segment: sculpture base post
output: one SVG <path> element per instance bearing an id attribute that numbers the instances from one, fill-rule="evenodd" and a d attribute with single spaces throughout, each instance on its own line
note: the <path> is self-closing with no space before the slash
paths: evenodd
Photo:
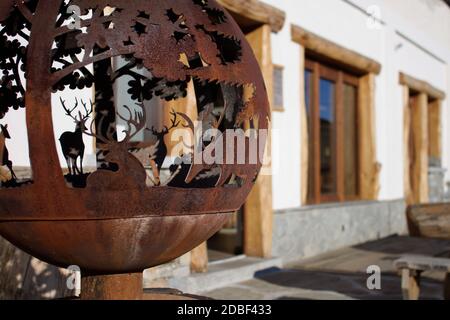
<path id="1" fill-rule="evenodd" d="M 143 300 L 143 273 L 134 273 L 132 274 L 103 275 L 91 276 L 86 276 L 82 277 L 81 286 L 81 300 Z"/>
<path id="2" fill-rule="evenodd" d="M 143 290 L 143 273 L 133 273 L 131 274 L 99 275 L 91 276 L 83 276 L 81 283 L 81 300 L 203 300 L 209 298 L 185 294 L 178 290 L 174 289 L 157 288 Z"/>

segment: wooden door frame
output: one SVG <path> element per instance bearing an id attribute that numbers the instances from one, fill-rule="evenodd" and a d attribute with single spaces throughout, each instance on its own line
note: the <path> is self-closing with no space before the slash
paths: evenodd
<path id="1" fill-rule="evenodd" d="M 245 18 L 252 22 L 252 24 L 258 27 L 264 25 L 268 25 L 273 33 L 278 33 L 284 26 L 286 18 L 286 14 L 284 11 L 258 0 L 217 0 L 218 3 L 228 10 L 231 15 L 237 15 Z"/>
<path id="2" fill-rule="evenodd" d="M 429 157 L 442 158 L 442 131 L 441 133 L 442 102 L 446 96 L 445 92 L 441 91 L 425 81 L 413 77 L 402 72 L 399 73 L 399 82 L 403 89 L 403 140 L 404 146 L 403 150 L 404 164 L 404 196 L 408 205 L 428 202 L 429 198 L 428 172 L 429 166 Z M 412 136 L 415 153 L 411 155 L 410 145 Z M 414 93 L 414 100 L 411 99 Z"/>
<path id="3" fill-rule="evenodd" d="M 272 246 L 272 221 L 273 217 L 272 200 L 272 180 L 270 176 L 260 176 L 257 181 L 244 207 L 244 254 L 250 256 L 267 258 L 271 256 Z M 274 7 L 257 0 L 216 0 L 232 15 L 243 17 L 248 21 L 253 22 L 252 32 L 260 32 L 261 41 L 258 49 L 254 47 L 255 55 L 260 63 L 266 82 L 266 86 L 268 90 L 269 100 L 272 104 L 272 87 L 273 67 L 271 59 L 271 32 L 277 33 L 283 28 L 285 21 L 286 14 L 282 11 Z M 206 272 L 208 264 L 207 249 L 207 243 L 205 242 L 191 252 L 191 272 Z"/>
<path id="4" fill-rule="evenodd" d="M 260 174 L 244 206 L 243 241 L 245 255 L 254 257 L 269 258 L 272 252 L 273 209 L 272 198 L 272 190 L 271 161 L 264 161 L 270 164 L 263 166 L 264 174 Z M 271 44 L 271 29 L 269 25 L 265 24 L 248 34 L 247 38 L 252 48 L 259 63 L 265 82 L 267 90 L 268 98 L 271 104 L 273 100 L 273 68 Z M 272 155 L 272 144 L 270 131 L 271 128 L 269 123 L 269 131 L 265 153 L 266 159 L 271 159 Z"/>

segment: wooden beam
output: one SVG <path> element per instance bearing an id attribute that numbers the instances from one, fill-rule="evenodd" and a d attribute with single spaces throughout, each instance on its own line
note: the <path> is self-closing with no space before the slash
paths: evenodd
<path id="1" fill-rule="evenodd" d="M 421 276 L 420 272 L 410 270 L 406 268 L 402 270 L 402 287 L 403 299 L 406 300 L 418 300 L 420 295 L 420 280 Z"/>
<path id="2" fill-rule="evenodd" d="M 444 299 L 446 300 L 450 300 L 450 272 L 446 274 L 446 277 L 444 281 Z"/>
<path id="3" fill-rule="evenodd" d="M 408 205 L 414 204 L 414 200 L 412 192 L 411 177 L 411 161 L 410 146 L 411 124 L 410 94 L 409 88 L 407 86 L 403 86 L 403 113 L 404 117 L 403 124 L 403 147 L 404 169 L 403 173 L 404 181 L 404 190 L 405 200 Z"/>
<path id="4" fill-rule="evenodd" d="M 377 162 L 376 155 L 375 113 L 375 76 L 372 72 L 364 76 L 359 79 L 358 104 L 358 125 L 359 137 L 358 141 L 359 157 L 359 193 L 362 200 L 377 200 L 379 192 L 379 174 L 382 166 Z"/>
<path id="5" fill-rule="evenodd" d="M 428 83 L 424 81 L 418 79 L 401 72 L 399 77 L 399 81 L 401 85 L 405 85 L 409 87 L 411 89 L 420 93 L 424 93 L 431 97 L 432 98 L 437 99 L 444 100 L 446 96 L 445 92 L 434 87 Z"/>
<path id="6" fill-rule="evenodd" d="M 197 119 L 198 117 L 196 95 L 193 80 L 191 80 L 188 84 L 186 97 L 184 97 L 174 100 L 161 102 L 163 103 L 163 109 L 164 125 L 170 127 L 173 116 L 172 112 L 178 112 L 183 113 L 191 119 Z M 194 138 L 189 130 L 184 130 L 185 132 L 178 130 L 174 130 L 169 132 L 164 138 L 168 151 L 168 155 L 174 157 L 180 156 L 180 153 L 186 152 L 186 147 L 183 146 L 193 143 Z M 184 145 L 180 140 L 180 135 L 183 134 Z M 179 115 L 177 119 L 180 119 Z"/>
<path id="7" fill-rule="evenodd" d="M 442 129 L 441 116 L 442 100 L 433 100 L 429 105 L 429 110 L 428 108 L 429 116 L 428 121 L 429 143 L 429 157 L 435 161 L 440 162 L 442 155 Z"/>
<path id="8" fill-rule="evenodd" d="M 429 161 L 428 152 L 428 96 L 424 93 L 422 93 L 413 99 L 411 114 L 412 118 L 412 129 L 413 145 L 414 145 L 412 158 L 412 191 L 414 203 L 424 203 L 428 202 L 428 165 Z"/>
<path id="9" fill-rule="evenodd" d="M 301 161 L 301 204 L 306 206 L 308 199 L 308 184 L 309 162 L 309 138 L 307 112 L 306 108 L 305 85 L 305 77 L 303 76 L 305 71 L 305 51 L 304 47 L 300 45 L 300 92 L 300 119 L 301 151 L 300 157 Z"/>
<path id="10" fill-rule="evenodd" d="M 143 272 L 138 273 L 89 276 L 83 276 L 81 283 L 81 300 L 142 300 L 144 295 L 143 284 Z"/>
<path id="11" fill-rule="evenodd" d="M 430 204 L 409 206 L 407 210 L 407 216 L 409 229 L 411 236 L 415 237 L 432 238 L 450 240 L 450 204 Z"/>
<path id="12" fill-rule="evenodd" d="M 251 192 L 244 208 L 244 253 L 249 256 L 260 257 L 266 258 L 271 256 L 272 246 L 273 211 L 272 202 L 272 189 L 271 164 L 262 167 L 263 173 L 259 175 L 254 187 Z M 271 53 L 271 30 L 268 25 L 264 25 L 246 36 L 253 50 L 262 71 L 269 97 L 269 101 L 273 101 L 273 85 L 272 81 L 273 75 L 273 69 Z M 271 158 L 271 146 L 270 127 L 265 156 Z"/>
<path id="13" fill-rule="evenodd" d="M 218 0 L 218 4 L 219 3 L 229 11 L 260 23 L 261 25 L 265 24 L 270 26 L 272 32 L 278 33 L 283 27 L 285 22 L 286 16 L 285 12 L 279 9 L 267 4 L 257 0 Z"/>
<path id="14" fill-rule="evenodd" d="M 321 186 L 319 182 L 321 181 L 321 166 L 319 161 L 316 161 L 316 159 L 321 159 L 321 144 L 319 140 L 321 134 L 321 130 L 320 103 L 320 92 L 319 94 L 320 80 L 319 63 L 314 63 L 313 69 L 313 73 L 312 82 L 313 88 L 311 104 L 311 122 L 310 124 L 312 129 L 310 133 L 311 133 L 311 137 L 312 147 L 308 150 L 314 154 L 309 158 L 311 166 L 310 166 L 309 170 L 312 170 L 312 178 L 314 182 L 312 183 L 314 190 L 311 192 L 312 198 L 316 204 L 321 202 Z"/>
<path id="15" fill-rule="evenodd" d="M 191 251 L 191 262 L 190 266 L 191 272 L 198 273 L 203 273 L 207 272 L 208 268 L 208 260 L 207 247 L 207 243 L 205 242 L 200 245 Z"/>
<path id="16" fill-rule="evenodd" d="M 256 0 L 218 0 L 219 3 L 231 12 L 259 22 L 264 25 L 248 35 L 248 39 L 260 64 L 264 76 L 269 97 L 269 101 L 272 101 L 273 92 L 273 69 L 270 42 L 271 32 L 278 32 L 283 28 L 285 20 L 285 12 Z M 272 202 L 272 180 L 270 176 L 260 176 L 257 181 L 245 205 L 244 214 L 245 227 L 244 228 L 244 251 L 248 256 L 266 257 L 270 257 L 272 245 L 272 221 L 273 217 Z M 208 263 L 207 250 L 207 243 L 205 242 L 191 252 L 191 269 L 195 272 L 206 272 Z M 271 153 L 270 136 L 268 139 L 268 153 Z"/>
<path id="17" fill-rule="evenodd" d="M 363 73 L 373 73 L 377 75 L 381 72 L 381 65 L 377 62 L 356 52 L 343 47 L 319 36 L 296 25 L 291 25 L 291 33 L 292 41 L 296 42 L 305 47 L 305 49 L 332 60 L 350 67 Z"/>
<path id="18" fill-rule="evenodd" d="M 343 75 L 341 71 L 338 74 L 336 85 L 336 94 L 335 92 L 336 99 L 335 106 L 336 110 L 334 115 L 335 119 L 336 134 L 334 143 L 336 147 L 335 165 L 335 174 L 337 191 L 338 201 L 341 202 L 345 201 L 345 166 L 345 157 L 344 152 L 346 151 L 344 137 L 345 133 L 344 128 L 344 107 L 345 109 L 344 100 L 344 92 Z M 343 167 L 343 170 L 339 169 Z"/>

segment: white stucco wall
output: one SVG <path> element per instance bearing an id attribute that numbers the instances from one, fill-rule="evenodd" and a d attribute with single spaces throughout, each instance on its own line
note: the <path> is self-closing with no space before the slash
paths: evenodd
<path id="1" fill-rule="evenodd" d="M 406 72 L 416 77 L 420 78 L 445 91 L 449 97 L 450 91 L 450 70 L 449 66 L 450 54 L 450 9 L 440 0 L 416 0 L 412 1 L 402 0 L 382 0 L 378 1 L 368 0 L 351 0 L 363 8 L 375 3 L 381 8 L 383 19 L 394 32 L 401 33 L 421 47 L 415 46 L 397 34 L 397 42 L 395 46 L 401 43 L 402 47 L 393 55 L 395 64 L 400 66 Z M 442 116 L 443 128 L 443 166 L 450 169 L 450 127 L 450 98 L 443 102 L 443 112 Z M 445 179 L 450 180 L 450 171 Z"/>
<path id="2" fill-rule="evenodd" d="M 450 70 L 447 59 L 450 55 L 450 9 L 439 0 L 268 0 L 263 1 L 287 12 L 286 27 L 279 33 L 273 35 L 273 62 L 285 66 L 284 85 L 285 112 L 273 114 L 273 127 L 279 130 L 280 139 L 273 142 L 283 151 L 283 156 L 278 158 L 277 170 L 273 178 L 273 197 L 275 210 L 297 207 L 300 205 L 300 122 L 299 79 L 300 75 L 298 46 L 291 41 L 290 30 L 291 24 L 295 24 L 338 44 L 382 63 L 382 71 L 376 81 L 376 121 L 377 157 L 382 166 L 380 178 L 380 200 L 403 198 L 403 114 L 402 89 L 398 82 L 398 75 L 400 71 L 428 82 L 438 88 L 450 93 Z M 443 123 L 444 167 L 450 167 L 450 127 L 450 104 L 448 98 L 444 103 Z M 379 7 L 382 23 L 376 28 L 370 28 L 368 22 L 369 17 L 365 12 L 369 7 L 374 5 Z"/>
<path id="3" fill-rule="evenodd" d="M 21 166 L 29 166 L 29 158 L 26 127 L 25 118 L 25 110 L 23 109 L 11 112 L 12 111 L 8 112 L 5 116 L 0 122 L 2 124 L 8 124 L 8 130 L 13 140 L 6 140 L 6 145 L 9 151 L 9 158 L 13 163 L 14 165 Z"/>

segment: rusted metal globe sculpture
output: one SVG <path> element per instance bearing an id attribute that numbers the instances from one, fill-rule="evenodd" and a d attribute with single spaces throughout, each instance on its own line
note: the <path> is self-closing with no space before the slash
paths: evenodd
<path id="1" fill-rule="evenodd" d="M 243 206 L 261 167 L 261 157 L 252 162 L 247 151 L 239 162 L 237 148 L 228 148 L 230 140 L 237 139 L 248 148 L 253 138 L 237 129 L 255 129 L 259 152 L 265 145 L 260 131 L 268 128 L 268 101 L 261 73 L 251 49 L 240 29 L 229 14 L 213 0 L 29 0 L 22 1 L 2 0 L 0 4 L 0 94 L 2 182 L 0 190 L 0 234 L 21 249 L 47 262 L 64 267 L 75 264 L 91 274 L 106 274 L 136 272 L 167 262 L 193 249 L 219 230 L 232 212 Z M 22 147 L 31 156 L 29 177 L 17 175 L 10 146 L 17 142 L 7 117 L 25 107 L 28 144 Z M 167 137 L 178 129 L 190 133 L 192 145 L 183 141 L 184 148 L 173 156 Z M 216 156 L 221 144 L 227 145 L 222 152 L 229 161 L 193 161 L 206 154 Z M 87 141 L 93 141 L 95 167 L 88 167 L 83 160 L 88 152 Z M 57 133 L 62 117 L 51 116 L 63 111 L 71 126 L 61 133 Z M 215 131 L 211 139 L 197 139 L 197 131 Z M 188 111 L 182 105 L 192 96 L 195 108 Z M 90 99 L 81 96 L 87 89 L 96 94 Z M 238 133 L 231 139 L 224 133 L 231 129 Z"/>

